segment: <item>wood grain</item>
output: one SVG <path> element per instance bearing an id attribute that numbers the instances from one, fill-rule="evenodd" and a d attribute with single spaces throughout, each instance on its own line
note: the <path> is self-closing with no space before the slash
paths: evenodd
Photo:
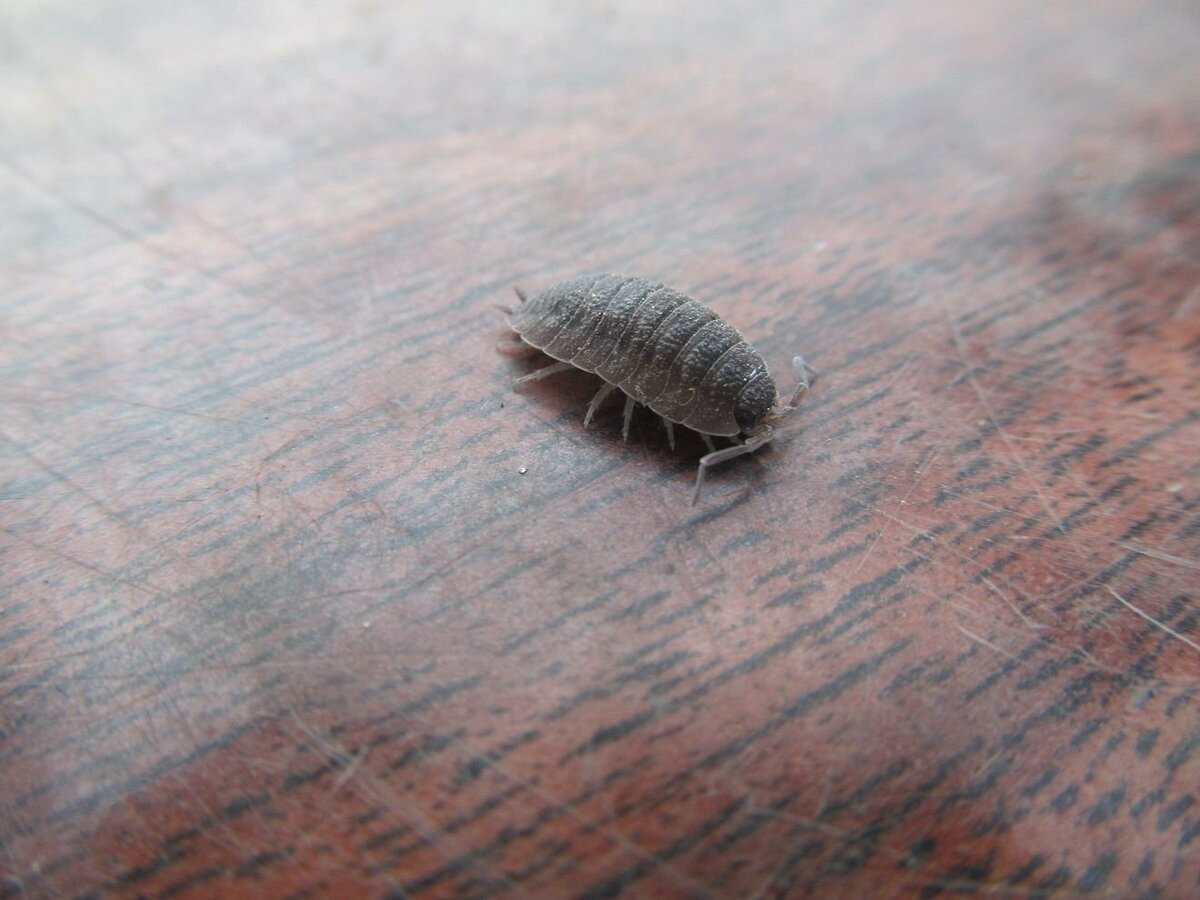
<path id="1" fill-rule="evenodd" d="M 1200 888 L 1200 453 L 1200 14 L 1187 2 L 821 2 L 809 4 L 507 4 L 18 2 L 0 10 L 0 378 L 3 530 L 0 563 L 0 894 L 7 896 L 781 897 L 958 895 L 1192 897 Z M 674 452 L 648 413 L 622 445 L 618 404 L 581 428 L 594 380 L 574 373 L 512 393 L 509 381 L 537 365 L 496 354 L 505 327 L 492 305 L 586 270 L 626 271 L 678 286 L 739 327 L 779 372 L 800 352 L 822 373 L 785 441 L 716 471 L 698 508 L 687 505 L 700 440 L 688 435 Z"/>

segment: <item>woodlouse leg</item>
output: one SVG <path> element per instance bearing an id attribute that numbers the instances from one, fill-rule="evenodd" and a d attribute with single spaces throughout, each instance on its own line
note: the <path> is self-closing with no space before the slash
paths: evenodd
<path id="1" fill-rule="evenodd" d="M 564 362 L 557 362 L 529 374 L 516 379 L 513 383 L 514 387 L 527 383 L 539 380 L 564 371 L 575 368 L 570 363 Z"/>
<path id="2" fill-rule="evenodd" d="M 622 434 L 623 440 L 627 442 L 629 431 L 634 410 L 636 403 L 632 397 L 627 397 L 624 412 L 624 421 Z"/>
<path id="3" fill-rule="evenodd" d="M 504 304 L 494 304 L 495 308 L 507 315 L 512 315 L 514 312 L 514 307 Z M 527 298 L 525 293 L 521 288 L 514 286 L 514 291 L 522 304 L 525 302 Z"/>
<path id="4" fill-rule="evenodd" d="M 583 424 L 586 429 L 589 426 L 590 422 L 601 405 L 611 392 L 615 390 L 615 385 L 605 382 L 593 397 L 588 406 Z"/>
<path id="5" fill-rule="evenodd" d="M 701 433 L 703 439 L 711 454 L 717 452 L 715 445 L 710 435 Z"/>
<path id="6" fill-rule="evenodd" d="M 541 353 L 539 349 L 519 339 L 511 340 L 501 340 L 496 343 L 496 350 L 504 354 L 516 358 L 532 357 Z"/>
<path id="7" fill-rule="evenodd" d="M 670 447 L 673 451 L 675 448 L 675 439 L 673 427 L 673 423 L 668 419 L 662 416 L 662 420 L 665 426 L 668 437 Z"/>
<path id="8" fill-rule="evenodd" d="M 702 457 L 699 463 L 695 488 L 693 496 L 692 505 L 696 504 L 700 495 L 701 488 L 709 468 L 727 460 L 752 453 L 770 440 L 770 434 L 748 438 L 744 443 L 738 444 L 712 452 Z"/>

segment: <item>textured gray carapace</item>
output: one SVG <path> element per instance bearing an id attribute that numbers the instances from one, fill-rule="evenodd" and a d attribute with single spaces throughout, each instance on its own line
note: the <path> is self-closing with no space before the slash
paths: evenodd
<path id="1" fill-rule="evenodd" d="M 761 355 L 732 327 L 704 305 L 661 283 L 620 274 L 589 274 L 573 277 L 527 299 L 518 291 L 523 303 L 509 311 L 509 324 L 525 343 L 559 361 L 516 382 L 533 381 L 572 367 L 597 374 L 606 381 L 589 406 L 585 426 L 608 394 L 617 388 L 627 395 L 624 433 L 626 437 L 635 404 L 642 403 L 662 417 L 674 445 L 672 423 L 679 423 L 704 435 L 745 436 L 743 443 L 709 453 L 701 459 L 693 502 L 697 499 L 707 468 L 732 457 L 755 451 L 770 439 L 773 428 L 784 419 L 807 388 L 802 359 L 795 359 L 803 381 L 791 403 L 780 407 L 776 386 Z"/>

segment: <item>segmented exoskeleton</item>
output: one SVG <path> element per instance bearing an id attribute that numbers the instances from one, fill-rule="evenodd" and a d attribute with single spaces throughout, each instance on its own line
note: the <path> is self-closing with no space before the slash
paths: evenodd
<path id="1" fill-rule="evenodd" d="M 573 367 L 597 374 L 606 382 L 588 405 L 585 427 L 605 398 L 618 388 L 627 396 L 623 434 L 626 438 L 635 404 L 642 403 L 662 417 L 674 447 L 673 423 L 679 423 L 704 435 L 712 451 L 700 460 L 693 503 L 697 500 L 708 467 L 762 447 L 808 388 L 803 360 L 794 359 L 802 380 L 790 404 L 780 407 L 776 386 L 761 355 L 733 328 L 706 306 L 661 283 L 619 274 L 587 274 L 568 279 L 528 299 L 518 290 L 522 303 L 508 312 L 510 325 L 524 343 L 559 361 L 516 381 L 523 384 Z M 709 435 L 744 436 L 744 441 L 722 450 L 713 449 Z"/>

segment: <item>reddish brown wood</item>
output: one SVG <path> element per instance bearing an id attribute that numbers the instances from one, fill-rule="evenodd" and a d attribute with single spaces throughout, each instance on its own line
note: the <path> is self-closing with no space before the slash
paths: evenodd
<path id="1" fill-rule="evenodd" d="M 926 896 L 970 893 L 1193 897 L 1200 888 L 1200 611 L 1200 16 L 1189 2 L 693 4 L 109 3 L 7 3 L 0 21 L 0 255 L 3 520 L 0 646 L 0 893 L 15 896 Z M 492 305 L 583 270 L 626 271 L 676 284 L 738 326 L 780 371 L 799 352 L 822 372 L 787 441 L 716 472 L 699 507 L 688 506 L 699 440 L 669 450 L 659 424 L 643 414 L 623 447 L 616 404 L 587 432 L 580 421 L 594 382 L 574 374 L 512 393 L 509 379 L 534 365 L 495 354 L 505 327 Z"/>

